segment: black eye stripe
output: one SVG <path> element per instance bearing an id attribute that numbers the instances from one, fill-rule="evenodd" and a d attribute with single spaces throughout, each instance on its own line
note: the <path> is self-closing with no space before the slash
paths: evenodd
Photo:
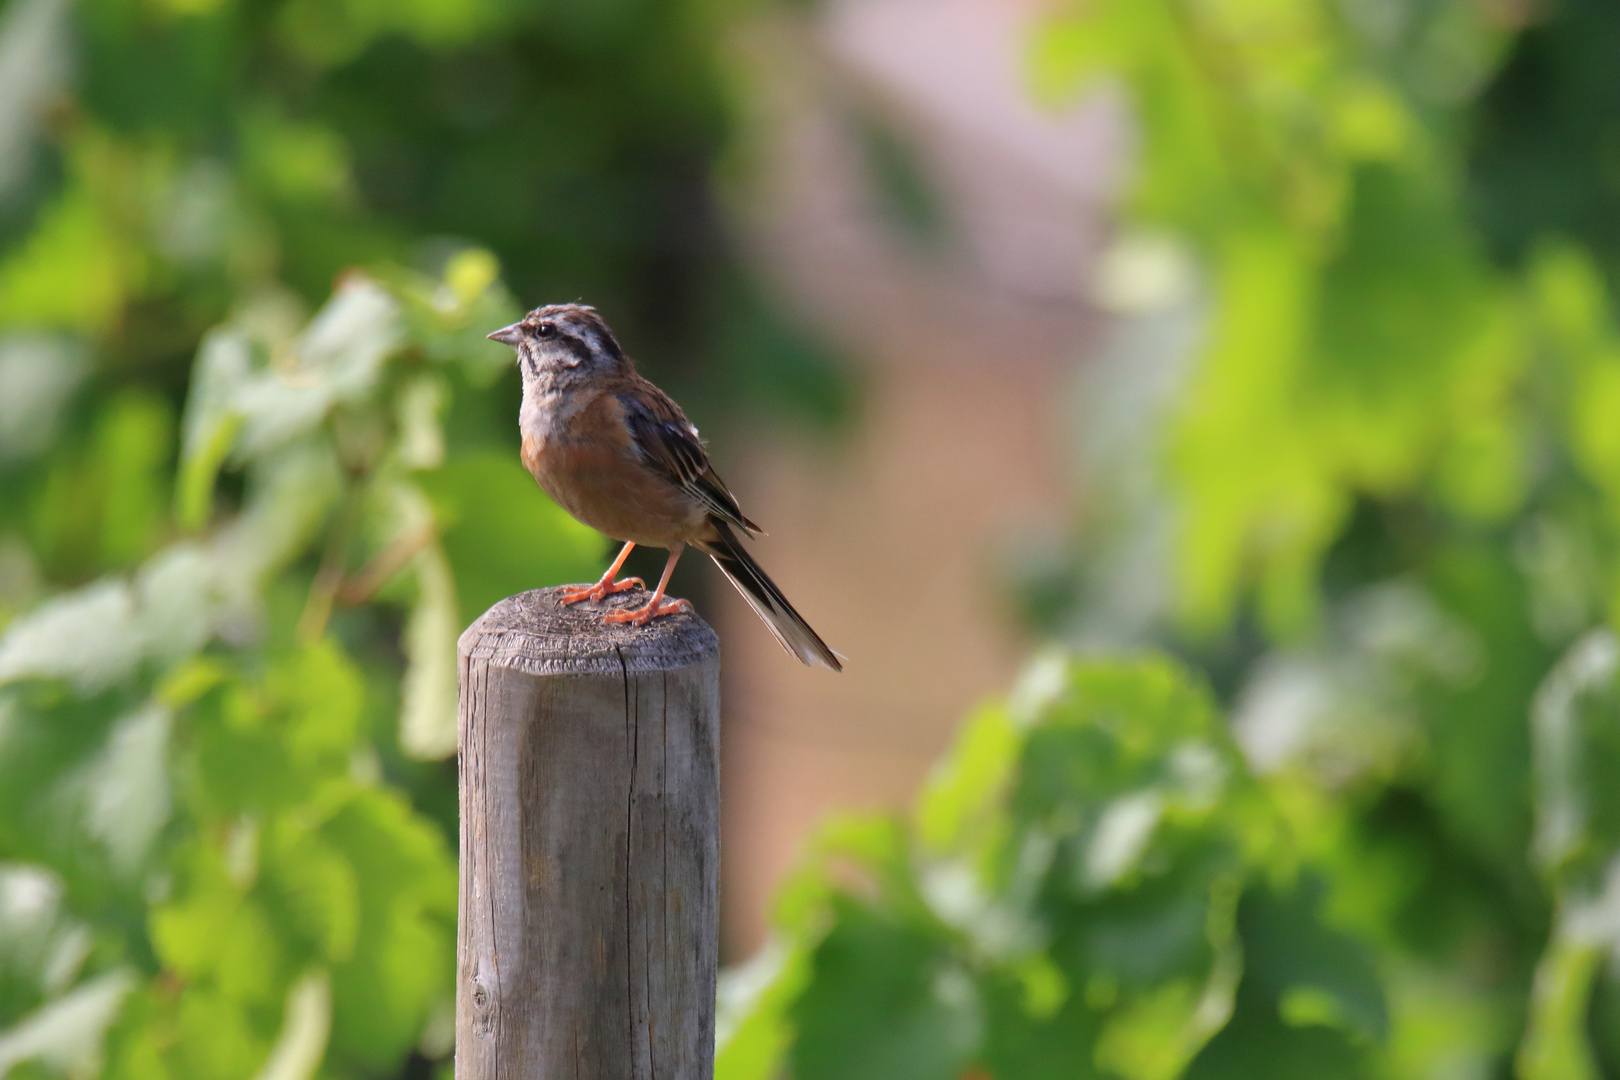
<path id="1" fill-rule="evenodd" d="M 589 363 L 592 358 L 592 352 L 589 346 L 583 341 L 569 334 L 561 334 L 557 339 L 558 343 L 566 346 L 577 358 L 580 363 Z"/>
<path id="2" fill-rule="evenodd" d="M 611 331 L 591 309 L 564 305 L 562 310 L 538 309 L 530 312 L 524 321 L 525 335 L 537 353 L 537 357 L 552 357 L 564 367 L 573 367 L 622 362 L 623 354 Z"/>

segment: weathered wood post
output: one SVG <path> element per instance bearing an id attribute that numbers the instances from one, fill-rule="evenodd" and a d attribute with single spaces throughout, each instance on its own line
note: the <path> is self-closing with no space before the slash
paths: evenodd
<path id="1" fill-rule="evenodd" d="M 530 591 L 497 603 L 460 637 L 460 852 L 456 1080 L 711 1080 L 718 925 L 718 640 L 696 615 L 666 616 L 641 629 L 601 624 L 602 609 L 642 603 L 646 596 L 632 591 L 596 604 L 560 607 L 550 589 Z"/>

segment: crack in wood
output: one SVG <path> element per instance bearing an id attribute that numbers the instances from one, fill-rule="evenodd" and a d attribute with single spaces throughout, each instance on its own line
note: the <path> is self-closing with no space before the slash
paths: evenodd
<path id="1" fill-rule="evenodd" d="M 456 1080 L 533 1080 L 565 1075 L 652 1080 L 712 1080 L 718 925 L 718 640 L 695 615 L 662 617 L 644 628 L 601 625 L 603 606 L 558 607 L 553 590 L 534 590 L 492 606 L 461 638 L 462 846 Z M 655 703 L 658 725 L 640 723 Z"/>

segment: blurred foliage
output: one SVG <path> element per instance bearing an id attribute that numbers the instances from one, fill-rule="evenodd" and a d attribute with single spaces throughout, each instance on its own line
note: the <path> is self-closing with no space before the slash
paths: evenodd
<path id="1" fill-rule="evenodd" d="M 1040 658 L 1007 702 L 976 714 L 910 816 L 836 822 L 779 899 L 774 943 L 724 985 L 719 1071 L 727 1079 L 1233 1076 L 1592 1078 L 1620 1073 L 1620 802 L 1611 779 L 1620 768 L 1620 340 L 1614 303 L 1619 26 L 1603 0 L 1525 7 L 1506 0 L 1094 0 L 1053 18 L 1033 58 L 1037 91 L 1055 99 L 1117 81 L 1142 121 L 1138 178 L 1097 288 L 1123 318 L 1093 381 L 1092 502 L 1073 609 L 1052 615 L 1053 633 L 1091 649 L 1158 646 L 1146 660 Z M 454 636 L 487 601 L 524 587 L 592 575 L 603 547 L 535 493 L 513 459 L 509 359 L 481 333 L 517 313 L 513 295 L 597 299 L 666 379 L 715 408 L 744 399 L 830 420 L 847 402 L 837 375 L 761 305 L 718 246 L 705 184 L 725 123 L 709 52 L 721 7 L 694 3 L 12 0 L 0 8 L 0 790 L 0 1074 L 301 1080 L 442 1070 L 451 1035 Z M 890 170 L 901 203 L 917 178 Z"/>
<path id="2" fill-rule="evenodd" d="M 1613 167 L 1620 28 L 1613 5 L 1592 0 L 1528 4 L 1466 0 L 1088 0 L 1054 15 L 1033 51 L 1036 92 L 1056 101 L 1109 84 L 1123 89 L 1141 125 L 1135 178 L 1096 292 L 1119 316 L 1104 354 L 1085 376 L 1088 502 L 1069 609 L 1047 611 L 1047 628 L 1069 648 L 1036 662 L 1007 702 L 976 714 L 908 817 L 845 820 L 829 827 L 778 900 L 773 943 L 723 987 L 722 1080 L 853 1078 L 1492 1077 L 1580 1080 L 1620 1073 L 1620 545 L 1620 311 L 1614 294 L 1620 175 Z"/>
<path id="3" fill-rule="evenodd" d="M 1207 689 L 1168 659 L 1075 663 L 1055 654 L 1036 662 L 1009 703 L 985 708 L 972 718 L 907 821 L 849 820 L 828 828 L 804 869 L 778 897 L 779 940 L 725 988 L 719 1074 L 729 1080 L 771 1077 L 782 1059 L 797 1078 L 1005 1076 L 1009 1077 L 1295 1075 L 1320 1067 L 1329 1075 L 1358 1075 L 1392 1033 L 1430 1019 L 1429 1005 L 1395 1017 L 1380 978 L 1377 938 L 1354 909 L 1336 910 L 1329 885 L 1338 868 L 1313 844 L 1337 814 L 1325 805 L 1302 806 L 1249 772 Z"/>
<path id="4" fill-rule="evenodd" d="M 539 496 L 510 454 L 448 447 L 440 419 L 449 383 L 485 384 L 510 362 L 481 332 L 514 313 L 486 252 L 469 249 L 451 259 L 442 282 L 396 271 L 387 283 L 352 271 L 308 324 L 275 296 L 249 301 L 203 340 L 179 430 L 179 463 L 170 482 L 166 450 L 176 423 L 159 398 L 127 389 L 105 397 L 84 451 L 67 445 L 44 478 L 36 527 L 56 529 L 39 549 L 75 568 L 133 565 L 57 595 L 12 620 L 0 642 L 0 979 L 8 1027 L 0 1036 L 0 1066 L 135 1077 L 374 1075 L 398 1070 L 408 1053 L 439 1059 L 449 1051 L 456 898 L 453 841 L 433 816 L 433 788 L 449 779 L 409 760 L 442 758 L 455 750 L 455 638 L 468 619 L 460 605 L 549 581 L 588 578 L 604 552 L 601 539 Z M 31 548 L 15 540 L 14 574 L 31 565 Z"/>
<path id="5" fill-rule="evenodd" d="M 756 404 L 827 423 L 849 396 L 837 371 L 760 300 L 719 239 L 708 178 L 728 128 L 715 47 L 730 6 L 675 0 L 559 4 L 512 0 L 0 0 L 0 1075 L 305 1080 L 314 1077 L 428 1075 L 447 1069 L 453 1029 L 456 635 L 494 600 L 524 589 L 597 576 L 605 544 L 544 499 L 516 459 L 517 381 L 509 350 L 482 337 L 540 301 L 589 298 L 702 420 Z"/>

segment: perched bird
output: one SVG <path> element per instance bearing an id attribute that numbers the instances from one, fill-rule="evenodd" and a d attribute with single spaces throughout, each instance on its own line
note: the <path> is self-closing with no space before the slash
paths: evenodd
<path id="1" fill-rule="evenodd" d="M 659 583 L 647 604 L 633 611 L 610 611 L 603 620 L 644 625 L 653 618 L 687 608 L 686 601 L 664 601 L 669 578 L 687 543 L 708 554 L 788 651 L 805 663 L 841 670 L 840 658 L 816 634 L 742 546 L 735 529 L 751 536 L 761 535 L 711 465 L 697 429 L 671 399 L 638 373 L 603 319 L 589 305 L 563 304 L 539 307 L 522 319 L 487 336 L 515 348 L 524 384 L 520 420 L 522 460 L 541 488 L 576 519 L 625 544 L 597 584 L 569 591 L 560 598 L 567 605 L 643 586 L 639 579 L 614 580 L 630 551 L 638 544 L 667 548 L 670 553 Z"/>

